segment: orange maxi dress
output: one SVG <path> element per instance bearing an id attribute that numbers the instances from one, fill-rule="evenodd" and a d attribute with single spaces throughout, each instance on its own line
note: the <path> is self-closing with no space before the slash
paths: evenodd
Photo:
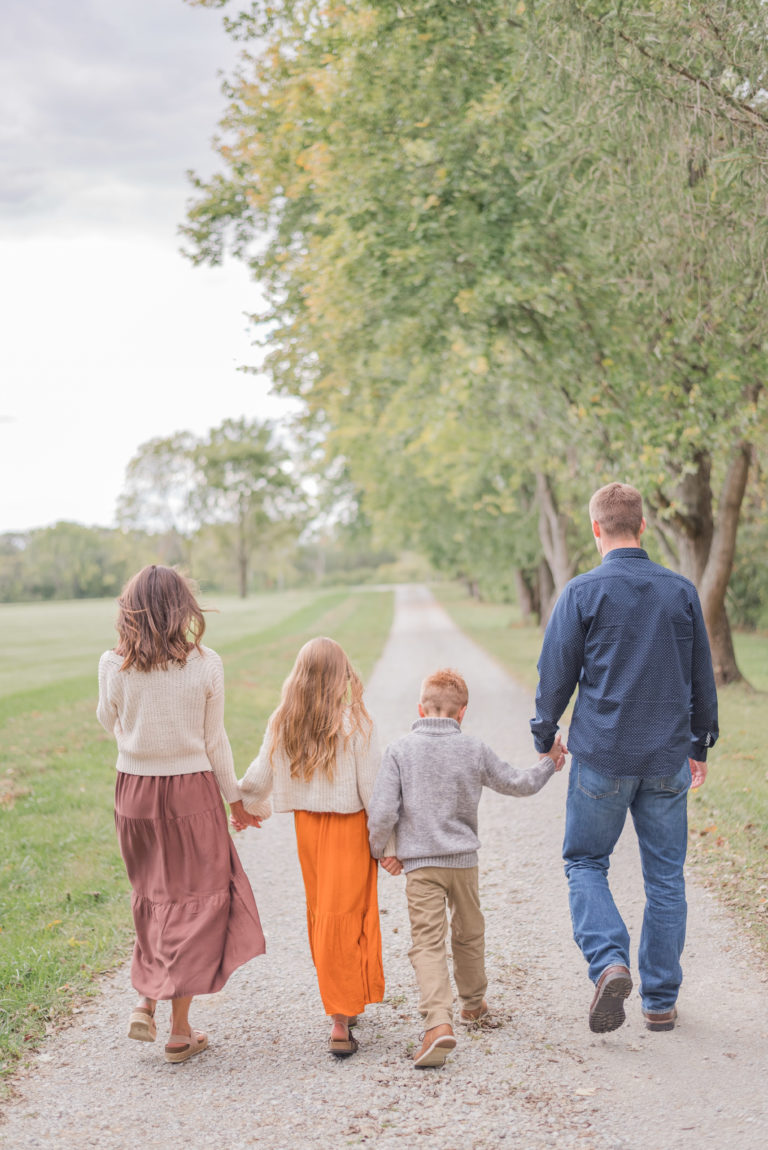
<path id="1" fill-rule="evenodd" d="M 294 815 L 298 852 L 306 894 L 308 937 L 325 1013 L 353 1016 L 362 1012 L 367 1004 L 382 1001 L 385 990 L 377 893 L 377 864 L 370 854 L 366 814 L 364 810 L 351 814 L 325 813 L 295 810 Z"/>

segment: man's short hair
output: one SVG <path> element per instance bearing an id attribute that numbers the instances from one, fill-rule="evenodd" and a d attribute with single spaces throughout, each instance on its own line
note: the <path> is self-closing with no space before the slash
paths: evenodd
<path id="1" fill-rule="evenodd" d="M 592 495 L 589 506 L 590 519 L 598 523 L 603 533 L 610 537 L 626 537 L 639 538 L 643 516 L 642 496 L 638 490 L 630 485 L 614 482 L 601 488 Z"/>
<path id="2" fill-rule="evenodd" d="M 425 678 L 421 686 L 420 701 L 422 707 L 426 712 L 446 716 L 455 716 L 468 703 L 468 690 L 465 680 L 455 671 L 451 669 L 441 669 Z"/>

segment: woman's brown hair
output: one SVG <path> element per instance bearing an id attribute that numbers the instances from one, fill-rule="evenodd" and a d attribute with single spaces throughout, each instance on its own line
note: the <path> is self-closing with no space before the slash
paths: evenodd
<path id="1" fill-rule="evenodd" d="M 118 600 L 119 610 L 116 626 L 119 636 L 116 653 L 123 656 L 122 671 L 134 667 L 141 672 L 158 668 L 166 669 L 170 662 L 185 665 L 190 649 L 200 650 L 200 644 L 205 628 L 205 618 L 196 600 L 194 584 L 174 568 L 152 565 L 145 567 L 129 580 Z"/>
<path id="2" fill-rule="evenodd" d="M 318 771 L 330 779 L 333 775 L 340 740 L 344 750 L 354 734 L 369 739 L 373 723 L 363 703 L 363 684 L 340 645 L 330 638 L 318 637 L 305 644 L 298 653 L 293 669 L 283 685 L 281 702 L 270 722 L 272 741 L 269 760 L 274 764 L 274 754 L 281 753 L 289 761 L 291 777 L 308 780 Z"/>

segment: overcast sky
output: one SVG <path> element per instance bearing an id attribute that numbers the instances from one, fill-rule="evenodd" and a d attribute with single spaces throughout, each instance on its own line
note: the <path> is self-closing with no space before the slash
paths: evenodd
<path id="1" fill-rule="evenodd" d="M 261 306 L 257 289 L 237 263 L 218 269 L 195 268 L 179 254 L 178 229 L 190 191 L 187 169 L 210 175 L 217 163 L 210 142 L 224 104 L 219 73 L 233 66 L 236 48 L 222 30 L 220 12 L 187 6 L 182 0 L 4 0 L 0 60 L 0 273 L 3 331 L 0 341 L 0 532 L 42 526 L 64 519 L 110 526 L 127 464 L 141 442 L 187 428 L 200 434 L 226 418 L 242 415 L 277 418 L 288 408 L 269 393 L 267 383 L 236 368 L 257 359 L 245 314 Z"/>

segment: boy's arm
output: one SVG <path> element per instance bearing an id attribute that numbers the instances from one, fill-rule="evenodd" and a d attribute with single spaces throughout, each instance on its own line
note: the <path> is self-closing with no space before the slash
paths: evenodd
<path id="1" fill-rule="evenodd" d="M 483 785 L 503 794 L 521 797 L 537 793 L 551 777 L 557 768 L 556 760 L 546 755 L 529 768 L 519 769 L 500 759 L 490 747 L 483 744 L 482 780 Z M 555 754 L 555 746 L 551 751 Z"/>
<path id="2" fill-rule="evenodd" d="M 391 857 L 395 855 L 394 829 L 400 817 L 401 803 L 401 788 L 398 764 L 390 748 L 386 747 L 374 786 L 368 809 L 368 825 L 371 854 L 374 858 Z"/>

